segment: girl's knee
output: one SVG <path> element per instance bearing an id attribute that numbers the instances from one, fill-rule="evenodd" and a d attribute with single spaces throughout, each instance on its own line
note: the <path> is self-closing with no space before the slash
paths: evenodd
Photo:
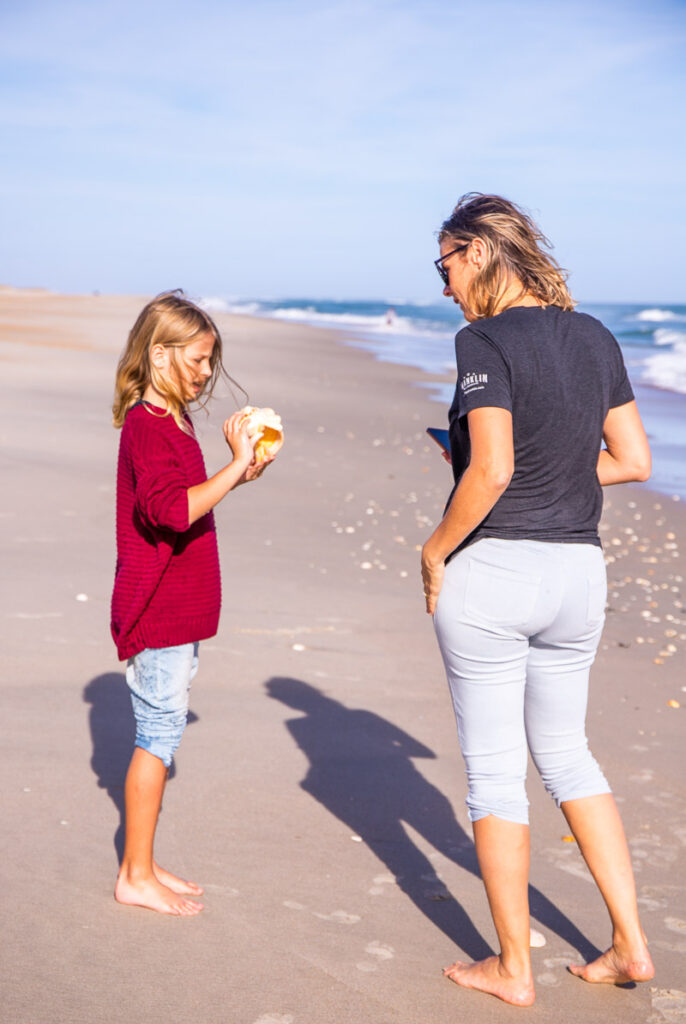
<path id="1" fill-rule="evenodd" d="M 143 720 L 137 719 L 137 727 L 135 745 L 141 747 L 160 759 L 168 768 L 180 743 L 187 721 L 187 710 L 182 711 L 174 712 L 159 716 L 148 716 Z"/>

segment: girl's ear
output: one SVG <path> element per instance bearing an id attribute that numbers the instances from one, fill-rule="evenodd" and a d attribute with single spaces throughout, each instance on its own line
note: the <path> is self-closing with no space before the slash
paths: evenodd
<path id="1" fill-rule="evenodd" d="M 150 361 L 155 368 L 159 370 L 164 370 L 167 368 L 168 360 L 168 353 L 166 348 L 161 344 L 154 344 L 150 351 Z"/>

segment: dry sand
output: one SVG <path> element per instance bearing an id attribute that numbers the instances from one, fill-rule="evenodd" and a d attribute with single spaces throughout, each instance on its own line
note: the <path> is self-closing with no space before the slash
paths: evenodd
<path id="1" fill-rule="evenodd" d="M 423 602 L 417 550 L 442 511 L 450 473 L 423 428 L 441 424 L 443 412 L 415 382 L 418 371 L 384 364 L 314 328 L 221 316 L 229 369 L 249 390 L 251 403 L 274 406 L 284 419 L 287 445 L 263 479 L 228 496 L 217 513 L 225 602 L 219 635 L 204 645 L 192 699 L 193 719 L 178 753 L 158 831 L 161 863 L 206 885 L 206 910 L 196 919 L 171 919 L 113 902 L 123 783 L 133 728 L 123 674 L 107 630 L 113 565 L 116 433 L 108 423 L 115 362 L 142 298 L 66 296 L 0 289 L 3 570 L 2 778 L 5 803 L 2 858 L 4 955 L 0 1020 L 20 1024 L 89 1024 L 142 1021 L 158 1024 L 449 1024 L 508 1020 L 526 1013 L 534 1021 L 675 1022 L 686 1019 L 686 950 L 684 742 L 684 506 L 645 489 L 617 488 L 608 493 L 603 528 L 610 580 L 610 614 L 594 675 L 588 727 L 593 748 L 616 789 L 634 856 L 644 921 L 657 966 L 655 983 L 630 990 L 588 986 L 565 971 L 570 960 L 591 956 L 609 940 L 606 913 L 560 816 L 532 770 L 532 923 L 547 942 L 533 953 L 538 999 L 529 1012 L 457 988 L 440 975 L 454 958 L 485 955 L 494 942 L 464 807 L 464 777 L 442 666 Z M 209 472 L 226 458 L 218 424 L 235 406 L 226 396 L 197 418 Z"/>

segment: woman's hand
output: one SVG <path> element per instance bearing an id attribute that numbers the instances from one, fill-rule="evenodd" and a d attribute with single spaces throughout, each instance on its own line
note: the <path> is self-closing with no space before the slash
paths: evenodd
<path id="1" fill-rule="evenodd" d="M 443 558 L 437 556 L 435 551 L 434 536 L 432 536 L 425 544 L 422 550 L 421 563 L 421 569 L 427 613 L 433 615 L 434 613 L 443 582 L 445 567 Z"/>

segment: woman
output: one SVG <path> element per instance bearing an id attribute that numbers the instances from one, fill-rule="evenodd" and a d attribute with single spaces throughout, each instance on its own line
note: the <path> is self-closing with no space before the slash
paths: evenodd
<path id="1" fill-rule="evenodd" d="M 458 380 L 449 422 L 452 465 L 456 483 L 443 519 L 421 551 L 426 608 L 434 622 L 449 681 L 468 778 L 468 805 L 481 872 L 500 944 L 500 955 L 472 964 L 457 962 L 444 973 L 460 986 L 483 990 L 515 1005 L 531 1005 L 535 997 L 530 960 L 528 899 L 529 836 L 525 779 L 528 746 L 545 785 L 562 810 L 609 910 L 613 931 L 611 947 L 594 962 L 569 969 L 588 982 L 624 983 L 651 979 L 653 967 L 638 917 L 634 879 L 623 829 L 610 788 L 586 745 L 585 722 L 588 676 L 602 630 L 606 592 L 605 567 L 597 529 L 604 485 L 649 478 L 650 452 L 617 342 L 597 320 L 574 311 L 564 273 L 544 250 L 550 245 L 530 218 L 514 204 L 496 195 L 464 195 L 439 233 L 440 257 L 436 262 L 446 295 L 459 305 L 468 324 L 456 337 Z"/>

